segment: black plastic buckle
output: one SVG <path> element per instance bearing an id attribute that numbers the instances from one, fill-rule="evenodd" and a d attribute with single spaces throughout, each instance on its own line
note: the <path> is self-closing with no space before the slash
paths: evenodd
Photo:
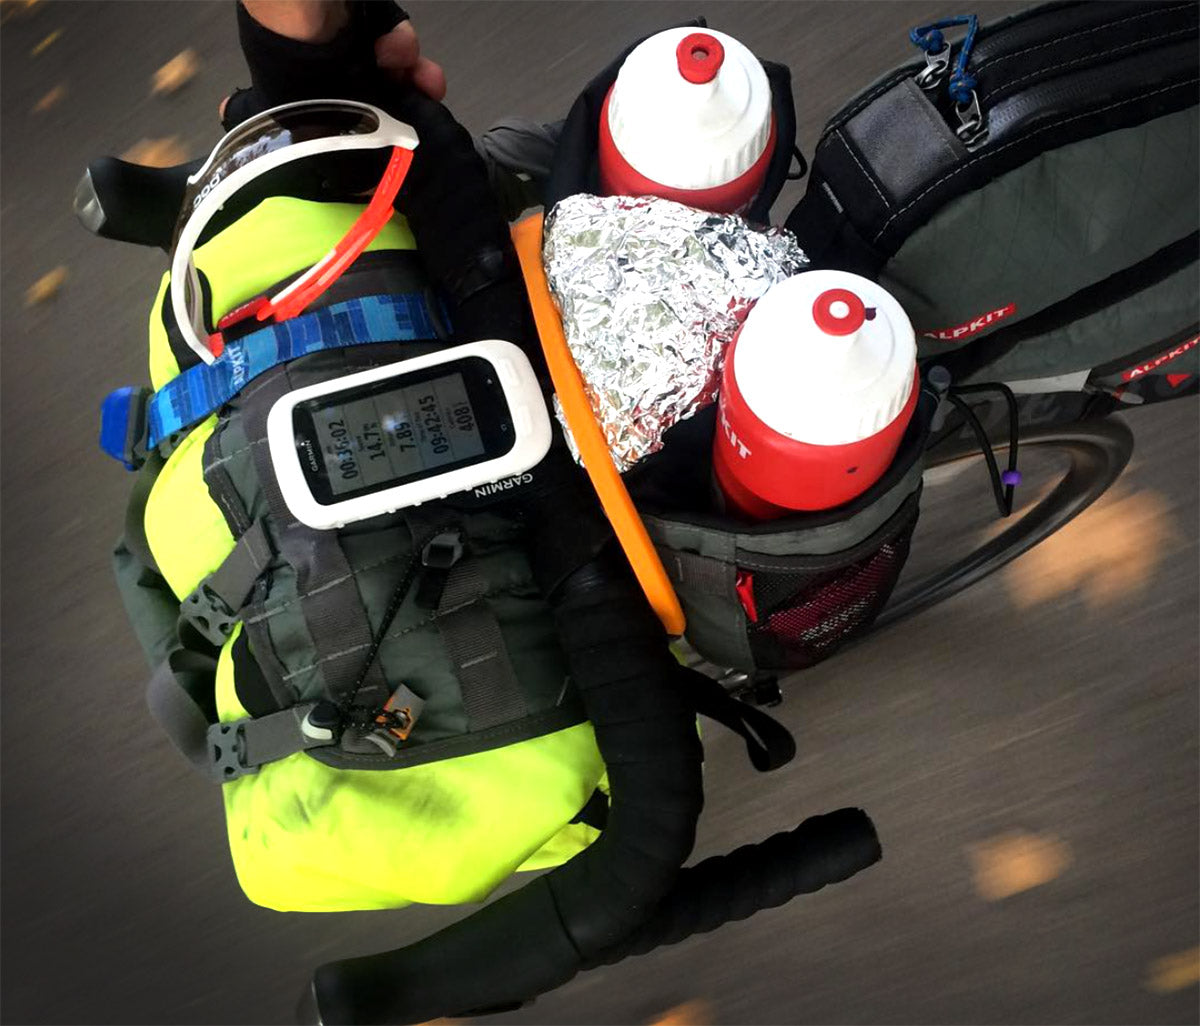
<path id="1" fill-rule="evenodd" d="M 258 767 L 247 765 L 244 761 L 245 753 L 244 720 L 227 723 L 212 724 L 207 730 L 207 739 L 212 760 L 209 767 L 211 777 L 217 782 L 222 784 L 258 772 Z"/>
<path id="2" fill-rule="evenodd" d="M 211 575 L 203 580 L 182 602 L 180 616 L 208 641 L 218 648 L 222 646 L 231 634 L 237 621 L 237 611 L 231 608 L 209 585 Z"/>

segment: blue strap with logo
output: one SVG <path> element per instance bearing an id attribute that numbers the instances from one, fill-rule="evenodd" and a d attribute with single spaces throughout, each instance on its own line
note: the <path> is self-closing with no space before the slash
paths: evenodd
<path id="1" fill-rule="evenodd" d="M 417 294 L 366 296 L 342 302 L 269 326 L 227 344 L 220 357 L 212 364 L 199 364 L 182 372 L 145 401 L 146 447 L 152 449 L 169 436 L 199 422 L 238 394 L 254 378 L 277 365 L 315 352 L 364 344 L 438 338 L 438 332 L 423 295 Z M 118 390 L 102 404 L 101 448 L 130 468 L 139 461 L 135 449 L 128 444 L 130 418 L 137 416 L 129 389 Z"/>

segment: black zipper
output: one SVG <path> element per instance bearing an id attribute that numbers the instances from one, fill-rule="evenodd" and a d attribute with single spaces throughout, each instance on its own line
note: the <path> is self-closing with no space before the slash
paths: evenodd
<path id="1" fill-rule="evenodd" d="M 1050 116 L 1095 108 L 1120 98 L 1136 95 L 1149 82 L 1183 82 L 1194 65 L 1200 6 L 1193 2 L 1148 5 L 1140 2 L 1063 5 L 998 32 L 980 33 L 969 56 L 967 69 L 977 82 L 969 103 L 955 104 L 944 95 L 936 105 L 970 151 L 1006 136 Z"/>
<path id="2" fill-rule="evenodd" d="M 1167 47 L 1134 54 L 1124 60 L 1090 68 L 1046 81 L 1017 93 L 1011 93 L 993 105 L 980 99 L 989 142 L 997 143 L 1045 122 L 1060 119 L 1074 111 L 1093 109 L 1147 93 L 1147 82 L 1157 82 L 1160 88 L 1196 80 L 1196 41 L 1193 33 L 1192 38 Z"/>
<path id="3" fill-rule="evenodd" d="M 823 142 L 825 137 L 843 125 L 875 99 L 906 79 L 915 77 L 927 68 L 926 60 L 917 60 L 898 67 L 877 82 L 865 93 L 861 93 L 845 104 L 829 119 L 818 143 Z M 1028 22 L 1044 18 L 1048 12 L 1085 5 L 1080 0 L 1064 0 L 1064 2 L 1040 5 L 1008 16 L 980 29 L 980 35 L 976 45 L 976 50 L 984 43 L 999 39 Z M 955 60 L 961 50 L 961 43 L 953 43 L 948 56 Z M 1090 2 L 1087 6 L 1101 6 Z"/>

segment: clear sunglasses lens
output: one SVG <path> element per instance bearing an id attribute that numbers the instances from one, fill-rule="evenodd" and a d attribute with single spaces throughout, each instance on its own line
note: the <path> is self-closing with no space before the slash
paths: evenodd
<path id="1" fill-rule="evenodd" d="M 369 135 L 379 129 L 379 120 L 369 108 L 331 103 L 311 103 L 293 110 L 285 110 L 252 118 L 229 134 L 212 154 L 202 170 L 198 181 L 188 187 L 180 217 L 186 219 L 207 193 L 221 181 L 243 166 L 280 148 L 311 140 L 349 135 Z"/>

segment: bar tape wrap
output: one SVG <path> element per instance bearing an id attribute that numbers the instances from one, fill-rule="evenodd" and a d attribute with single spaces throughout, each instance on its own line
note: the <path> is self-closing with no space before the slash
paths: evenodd
<path id="1" fill-rule="evenodd" d="M 179 374 L 155 393 L 148 401 L 148 446 L 152 449 L 169 436 L 195 424 L 237 395 L 252 379 L 275 366 L 315 352 L 364 344 L 438 338 L 435 322 L 422 295 L 413 293 L 362 297 L 342 302 L 269 326 L 227 344 L 221 355 L 213 364 L 198 364 Z"/>

